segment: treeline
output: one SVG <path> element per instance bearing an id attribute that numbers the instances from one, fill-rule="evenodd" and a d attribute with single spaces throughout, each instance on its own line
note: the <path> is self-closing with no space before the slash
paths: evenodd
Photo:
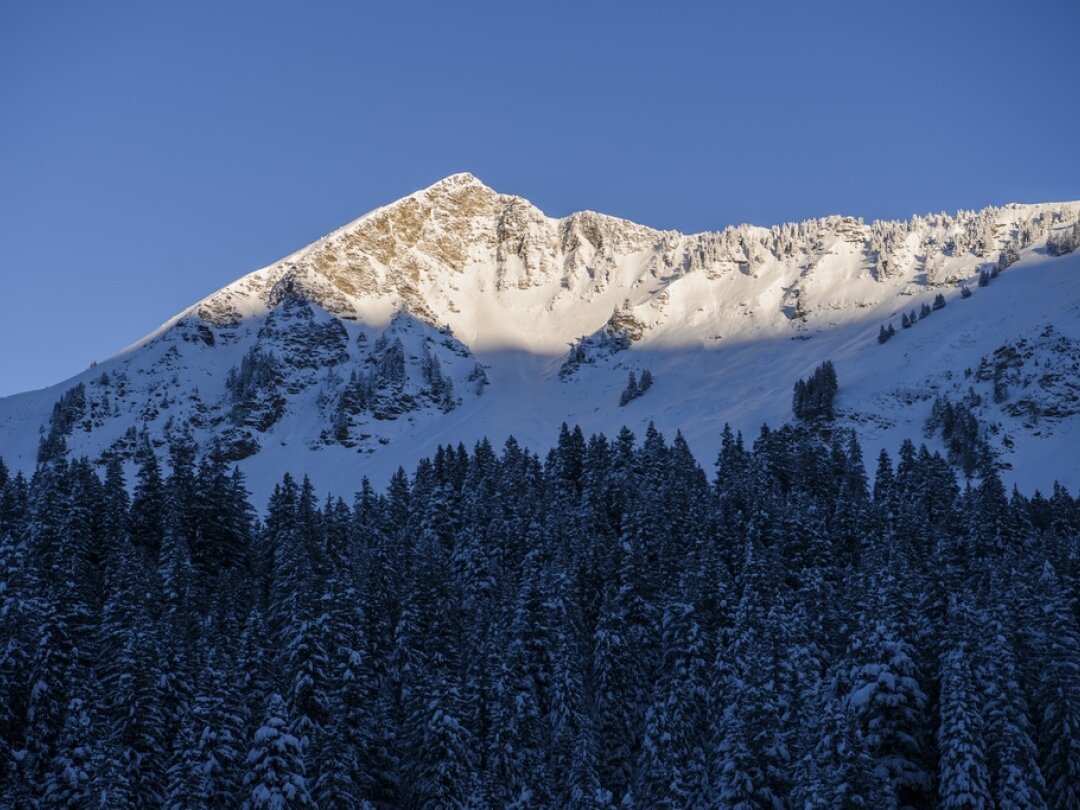
<path id="1" fill-rule="evenodd" d="M 960 489 L 948 460 L 905 442 L 895 462 L 882 452 L 871 484 L 855 438 L 838 432 L 829 442 L 802 428 L 763 429 L 751 447 L 727 430 L 711 481 L 679 435 L 669 442 L 651 427 L 639 441 L 625 430 L 612 440 L 565 428 L 544 460 L 518 445 L 445 448 L 379 492 L 363 481 L 353 502 L 318 498 L 310 483 L 283 477 L 260 520 L 248 502 L 242 477 L 211 450 L 201 459 L 185 440 L 172 445 L 167 476 L 146 447 L 130 497 L 117 462 L 100 479 L 90 462 L 59 459 L 40 465 L 31 480 L 0 470 L 0 804 L 17 807 L 738 808 L 939 807 L 1080 807 L 1079 504 L 1060 486 L 1048 497 L 1007 492 L 985 458 L 976 485 Z"/>

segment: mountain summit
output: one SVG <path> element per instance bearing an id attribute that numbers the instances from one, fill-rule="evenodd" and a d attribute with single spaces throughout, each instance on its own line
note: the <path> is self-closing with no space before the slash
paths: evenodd
<path id="1" fill-rule="evenodd" d="M 989 423 L 998 463 L 1016 479 L 1046 489 L 1056 476 L 1075 487 L 1080 474 L 1063 449 L 1076 431 L 1080 397 L 1071 364 L 1080 361 L 1080 287 L 1078 203 L 1017 205 L 883 222 L 836 216 L 768 228 L 744 225 L 693 235 L 662 231 L 589 211 L 552 219 L 522 197 L 499 193 L 463 172 L 376 209 L 266 268 L 252 272 L 189 308 L 123 353 L 54 388 L 0 400 L 0 457 L 23 470 L 58 453 L 126 459 L 188 439 L 242 464 L 257 495 L 271 485 L 283 468 L 311 474 L 318 486 L 346 494 L 366 475 L 380 480 L 444 443 L 510 436 L 541 447 L 563 420 L 593 431 L 643 430 L 650 421 L 666 432 L 683 431 L 696 449 L 714 453 L 725 422 L 745 431 L 791 419 L 791 386 L 828 358 L 838 373 L 837 424 L 856 428 L 870 450 L 908 438 L 945 447 L 931 415 L 937 401 L 965 401 Z M 654 384 L 626 393 L 645 373 Z"/>
<path id="2" fill-rule="evenodd" d="M 455 332 L 490 345 L 494 342 L 560 352 L 578 333 L 559 328 L 555 317 L 537 329 L 514 315 L 503 322 L 490 309 L 494 299 L 509 313 L 525 305 L 539 318 L 544 310 L 557 313 L 611 290 L 612 273 L 620 263 L 636 274 L 643 270 L 625 259 L 653 252 L 664 243 L 666 234 L 617 219 L 585 211 L 563 219 L 550 219 L 524 198 L 494 192 L 471 174 L 460 173 L 367 214 L 270 267 L 249 275 L 200 303 L 195 314 L 210 323 L 229 324 L 275 302 L 278 289 L 288 286 L 335 316 L 382 319 L 402 310 L 432 325 L 451 325 Z M 612 294 L 607 294 L 603 306 L 612 310 Z"/>

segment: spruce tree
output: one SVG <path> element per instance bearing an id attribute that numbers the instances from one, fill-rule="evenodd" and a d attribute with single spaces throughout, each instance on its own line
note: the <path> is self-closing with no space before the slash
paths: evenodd
<path id="1" fill-rule="evenodd" d="M 942 663 L 942 676 L 938 738 L 940 757 L 938 784 L 939 805 L 954 810 L 988 807 L 991 800 L 983 722 L 966 650 L 959 646 L 947 652 Z"/>
<path id="2" fill-rule="evenodd" d="M 73 698 L 67 709 L 67 716 L 58 742 L 56 754 L 51 761 L 51 770 L 46 779 L 42 805 L 55 808 L 81 808 L 90 806 L 93 800 L 91 777 L 93 758 L 94 730 L 86 701 L 80 698 Z"/>
<path id="3" fill-rule="evenodd" d="M 243 781 L 245 797 L 242 807 L 246 810 L 275 810 L 279 808 L 314 807 L 305 776 L 304 761 L 300 741 L 288 732 L 289 719 L 284 700 L 275 692 L 268 699 L 263 722 L 255 732 L 246 761 L 246 771 Z"/>
<path id="4" fill-rule="evenodd" d="M 1080 805 L 1080 640 L 1075 617 L 1066 606 L 1056 572 L 1046 563 L 1037 583 L 1036 598 L 1040 604 L 1042 614 L 1036 642 L 1040 663 L 1036 688 L 1036 700 L 1041 742 L 1040 766 L 1046 785 L 1048 807 L 1057 809 Z"/>
<path id="5" fill-rule="evenodd" d="M 850 653 L 853 664 L 849 676 L 850 690 L 849 697 L 860 733 L 866 741 L 874 763 L 874 773 L 887 781 L 894 795 L 902 804 L 924 802 L 932 781 L 926 767 L 926 749 L 923 737 L 927 724 L 927 699 L 910 645 L 892 631 L 884 621 L 875 621 L 854 637 Z"/>
<path id="6" fill-rule="evenodd" d="M 640 782 L 634 796 L 648 807 L 688 807 L 703 796 L 707 783 L 707 757 L 704 745 L 709 709 L 705 659 L 705 646 L 691 606 L 683 603 L 668 605 L 663 618 L 664 661 L 654 700 L 646 713 L 644 738 L 639 769 Z"/>

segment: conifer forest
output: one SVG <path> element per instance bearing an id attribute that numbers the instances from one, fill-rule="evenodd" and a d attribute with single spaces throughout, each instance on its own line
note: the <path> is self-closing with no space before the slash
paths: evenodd
<path id="1" fill-rule="evenodd" d="M 853 434 L 802 421 L 744 440 L 727 429 L 716 464 L 704 470 L 680 435 L 591 436 L 565 425 L 545 459 L 516 443 L 445 447 L 380 490 L 359 479 L 353 503 L 323 496 L 286 473 L 260 512 L 250 504 L 243 477 L 217 453 L 177 439 L 162 462 L 145 446 L 130 482 L 116 458 L 105 468 L 59 454 L 40 464 L 31 479 L 0 469 L 0 805 L 17 808 L 895 808 L 1079 808 L 1080 792 L 1080 503 L 1061 486 L 1046 494 L 1008 491 L 989 456 L 967 477 L 945 458 L 909 441 L 867 466 Z M 802 391 L 805 410 L 826 408 L 825 398 Z"/>

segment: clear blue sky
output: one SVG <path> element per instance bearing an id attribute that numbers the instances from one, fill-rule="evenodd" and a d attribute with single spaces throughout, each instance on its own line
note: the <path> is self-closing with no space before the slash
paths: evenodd
<path id="1" fill-rule="evenodd" d="M 954 2 L 432 2 L 5 2 L 0 9 L 0 395 L 54 383 L 115 352 L 193 301 L 369 210 L 456 171 L 469 170 L 498 190 L 524 195 L 553 215 L 589 207 L 660 227 L 696 231 L 744 221 L 767 224 L 841 212 L 873 218 L 1022 201 L 1080 198 L 1080 1 Z"/>

